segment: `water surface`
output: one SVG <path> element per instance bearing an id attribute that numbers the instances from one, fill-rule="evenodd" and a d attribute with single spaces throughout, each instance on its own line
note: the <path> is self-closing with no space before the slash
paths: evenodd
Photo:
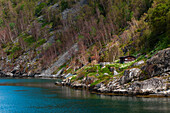
<path id="1" fill-rule="evenodd" d="M 138 98 L 134 97 L 112 96 L 107 96 L 101 95 L 91 94 L 87 91 L 83 90 L 74 90 L 67 87 L 54 86 L 54 82 L 57 80 L 43 79 L 0 79 L 0 113 L 55 113 L 53 112 L 62 113 L 170 113 L 170 98 Z"/>

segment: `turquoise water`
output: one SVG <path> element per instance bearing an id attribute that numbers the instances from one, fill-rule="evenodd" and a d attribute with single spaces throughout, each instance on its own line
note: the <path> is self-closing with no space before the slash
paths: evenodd
<path id="1" fill-rule="evenodd" d="M 170 99 L 166 98 L 137 98 L 133 97 L 111 96 L 107 96 L 101 95 L 91 94 L 87 91 L 81 90 L 74 90 L 67 87 L 63 87 L 55 86 L 54 83 L 57 80 L 43 79 L 0 79 L 0 113 L 170 113 Z"/>

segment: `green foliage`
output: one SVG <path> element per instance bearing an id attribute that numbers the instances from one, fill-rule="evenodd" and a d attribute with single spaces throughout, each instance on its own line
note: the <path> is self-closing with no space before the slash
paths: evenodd
<path id="1" fill-rule="evenodd" d="M 47 6 L 47 4 L 43 2 L 40 3 L 40 4 L 36 6 L 35 10 L 35 14 L 36 16 L 40 16 L 42 13 L 42 9 Z"/>
<path id="2" fill-rule="evenodd" d="M 4 21 L 0 18 L 0 27 L 3 25 Z"/>
<path id="3" fill-rule="evenodd" d="M 94 76 L 98 73 L 96 72 L 92 72 L 94 73 L 90 73 L 86 76 Z"/>
<path id="4" fill-rule="evenodd" d="M 96 29 L 97 28 L 93 27 L 92 26 L 90 34 L 93 36 L 97 35 L 96 34 Z"/>
<path id="5" fill-rule="evenodd" d="M 23 10 L 25 5 L 23 3 L 20 7 L 20 10 Z"/>
<path id="6" fill-rule="evenodd" d="M 77 77 L 77 75 L 73 76 L 72 75 L 71 81 L 74 81 Z"/>
<path id="7" fill-rule="evenodd" d="M 17 51 L 21 50 L 21 46 L 20 48 L 17 44 L 17 46 L 15 46 L 11 49 L 11 53 L 15 53 Z"/>
<path id="8" fill-rule="evenodd" d="M 29 46 L 35 42 L 35 39 L 30 35 L 31 36 L 24 37 L 24 40 L 28 45 Z"/>
<path id="9" fill-rule="evenodd" d="M 94 82 L 89 86 L 94 86 L 102 82 L 102 80 L 98 80 Z"/>
<path id="10" fill-rule="evenodd" d="M 60 70 L 61 70 L 61 69 L 66 67 L 68 65 L 65 64 L 61 66 L 57 69 Z"/>
<path id="11" fill-rule="evenodd" d="M 78 38 L 80 39 L 84 39 L 84 36 L 83 35 L 79 35 Z"/>
<path id="12" fill-rule="evenodd" d="M 168 5 L 169 4 L 165 4 L 161 3 L 157 5 L 156 8 L 155 7 L 151 15 L 150 16 L 150 21 L 151 25 L 153 28 L 154 33 L 157 34 L 161 34 L 166 32 L 166 27 L 167 29 L 166 25 L 167 27 L 167 14 L 170 8 Z"/>
<path id="13" fill-rule="evenodd" d="M 15 23 L 9 23 L 10 28 L 13 29 L 15 27 Z"/>
<path id="14" fill-rule="evenodd" d="M 47 41 L 44 39 L 39 39 L 36 43 L 36 47 L 38 47 L 45 43 Z"/>
<path id="15" fill-rule="evenodd" d="M 87 67 L 85 70 L 89 73 L 96 72 L 97 68 L 96 66 L 91 66 L 93 67 Z"/>
<path id="16" fill-rule="evenodd" d="M 61 44 L 62 43 L 61 40 L 58 39 L 56 42 L 58 43 L 56 44 Z"/>
<path id="17" fill-rule="evenodd" d="M 102 73 L 106 73 L 110 74 L 110 69 L 109 71 L 108 67 L 104 67 L 106 68 L 102 68 L 101 71 Z"/>
<path id="18" fill-rule="evenodd" d="M 157 43 L 159 44 L 157 44 L 155 50 L 158 50 L 156 51 L 161 50 L 162 50 L 162 49 L 170 47 L 170 38 L 164 34 L 164 35 L 159 36 L 158 38 L 159 38 L 163 39 Z"/>
<path id="19" fill-rule="evenodd" d="M 61 3 L 61 11 L 63 11 L 68 8 L 69 8 L 68 2 L 64 0 L 62 0 Z"/>
<path id="20" fill-rule="evenodd" d="M 76 79 L 79 80 L 83 79 L 87 74 L 85 71 L 81 71 L 77 76 Z"/>

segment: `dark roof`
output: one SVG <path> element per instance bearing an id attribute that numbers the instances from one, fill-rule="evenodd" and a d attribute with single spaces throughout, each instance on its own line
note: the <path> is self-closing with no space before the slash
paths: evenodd
<path id="1" fill-rule="evenodd" d="M 118 57 L 121 59 L 129 57 L 135 58 L 136 60 L 136 57 L 134 56 L 125 56 L 121 57 Z"/>

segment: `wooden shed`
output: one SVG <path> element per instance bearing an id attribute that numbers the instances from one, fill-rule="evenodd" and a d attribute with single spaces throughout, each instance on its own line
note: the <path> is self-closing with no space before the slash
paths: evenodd
<path id="1" fill-rule="evenodd" d="M 122 56 L 124 57 L 119 57 L 120 59 L 120 63 L 123 63 L 121 64 L 126 63 L 136 60 L 136 57 L 132 56 Z"/>

